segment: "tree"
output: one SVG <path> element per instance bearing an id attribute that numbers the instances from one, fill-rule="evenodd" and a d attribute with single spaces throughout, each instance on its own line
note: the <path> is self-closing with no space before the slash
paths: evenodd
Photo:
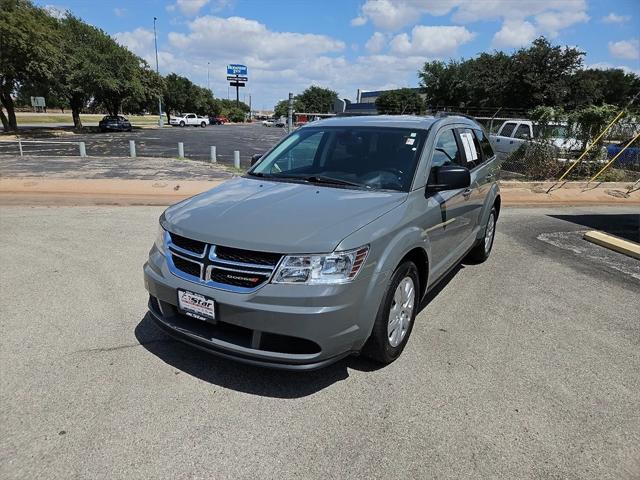
<path id="1" fill-rule="evenodd" d="M 5 131 L 17 131 L 17 123 L 12 95 L 20 85 L 42 83 L 52 79 L 60 61 L 59 38 L 56 22 L 44 9 L 33 6 L 28 0 L 0 0 L 0 117 Z M 7 114 L 2 111 L 2 107 L 6 108 Z"/>
<path id="2" fill-rule="evenodd" d="M 421 114 L 424 108 L 424 103 L 418 92 L 414 89 L 406 88 L 383 92 L 376 100 L 376 107 L 379 113 L 396 115 L 403 114 Z"/>
<path id="3" fill-rule="evenodd" d="M 287 98 L 286 100 L 282 100 L 277 103 L 274 108 L 274 116 L 277 118 L 284 117 L 288 117 L 288 104 L 289 102 Z M 300 99 L 297 96 L 293 98 L 293 112 L 301 112 L 305 111 L 304 105 Z"/>
<path id="4" fill-rule="evenodd" d="M 302 106 L 302 111 L 309 113 L 328 113 L 332 108 L 335 101 L 338 97 L 337 93 L 335 91 L 317 86 L 310 86 L 299 95 L 297 97 Z"/>

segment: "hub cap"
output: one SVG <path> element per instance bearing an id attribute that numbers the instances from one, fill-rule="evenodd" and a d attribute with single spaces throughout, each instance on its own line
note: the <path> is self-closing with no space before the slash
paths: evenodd
<path id="1" fill-rule="evenodd" d="M 388 338 L 389 342 L 392 347 L 397 347 L 405 337 L 412 319 L 415 300 L 415 288 L 414 283 L 411 277 L 405 277 L 398 285 L 394 294 L 389 315 L 388 324 Z"/>
<path id="2" fill-rule="evenodd" d="M 495 219 L 493 213 L 491 213 L 488 222 L 485 235 L 484 243 L 485 253 L 489 253 L 491 249 L 494 235 L 495 231 Z"/>

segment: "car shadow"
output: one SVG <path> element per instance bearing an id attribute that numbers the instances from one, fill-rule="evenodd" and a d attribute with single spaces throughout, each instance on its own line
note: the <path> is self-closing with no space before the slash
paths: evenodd
<path id="1" fill-rule="evenodd" d="M 319 370 L 303 372 L 294 372 L 270 369 L 244 364 L 213 355 L 173 339 L 157 327 L 148 312 L 136 326 L 134 334 L 139 343 L 149 352 L 177 370 L 209 383 L 249 394 L 275 398 L 299 398 L 313 394 L 349 377 L 348 369 L 363 371 L 374 371 L 381 367 L 360 357 L 348 357 Z"/>
<path id="2" fill-rule="evenodd" d="M 607 233 L 634 242 L 640 242 L 640 214 L 627 214 L 613 213 L 611 214 L 578 214 L 574 215 L 562 214 L 557 214 L 549 215 L 550 217 L 580 225 Z"/>

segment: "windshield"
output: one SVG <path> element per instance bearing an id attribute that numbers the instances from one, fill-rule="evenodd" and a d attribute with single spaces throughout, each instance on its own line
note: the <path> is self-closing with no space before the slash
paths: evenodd
<path id="1" fill-rule="evenodd" d="M 298 179 L 311 182 L 345 187 L 405 191 L 409 191 L 426 132 L 422 130 L 382 127 L 317 127 L 300 129 L 284 139 L 278 146 L 267 155 L 250 171 L 249 175 L 292 180 Z"/>

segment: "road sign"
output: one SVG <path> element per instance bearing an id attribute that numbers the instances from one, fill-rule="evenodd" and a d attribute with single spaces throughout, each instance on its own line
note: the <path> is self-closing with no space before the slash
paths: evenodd
<path id="1" fill-rule="evenodd" d="M 248 77 L 244 76 L 227 76 L 227 80 L 230 81 L 244 81 L 244 82 L 248 81 Z"/>
<path id="2" fill-rule="evenodd" d="M 235 75 L 247 77 L 248 75 L 248 71 L 247 66 L 238 64 L 231 64 L 227 65 L 227 75 L 230 76 L 237 76 Z"/>
<path id="3" fill-rule="evenodd" d="M 244 87 L 245 85 L 245 83 L 243 82 L 230 82 L 230 86 L 235 87 Z"/>
<path id="4" fill-rule="evenodd" d="M 37 107 L 42 107 L 42 108 L 46 107 L 45 98 L 43 97 L 32 97 L 34 96 L 30 97 L 32 107 L 36 108 Z"/>

